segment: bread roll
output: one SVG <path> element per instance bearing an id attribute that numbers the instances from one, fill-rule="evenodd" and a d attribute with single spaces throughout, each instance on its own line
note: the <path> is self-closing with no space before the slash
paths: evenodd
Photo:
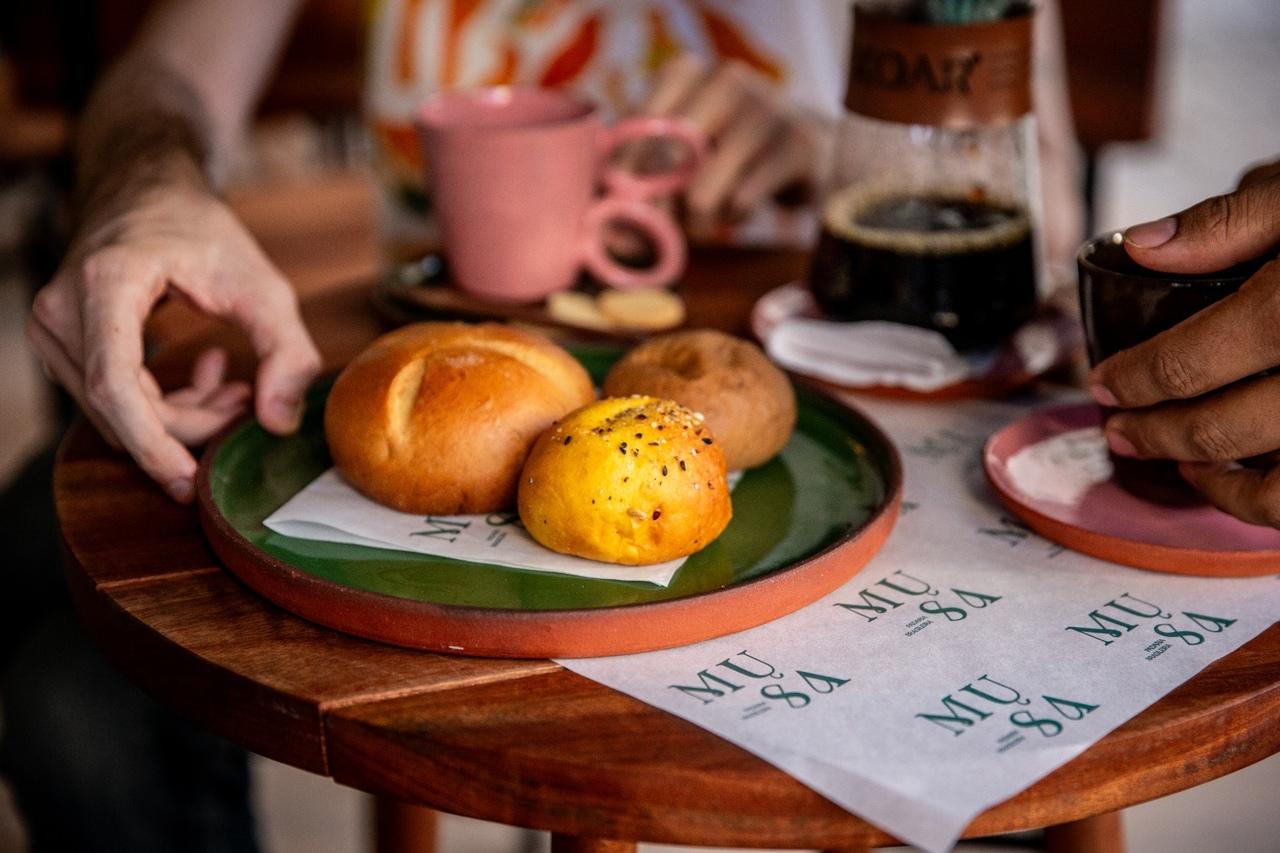
<path id="1" fill-rule="evenodd" d="M 408 326 L 381 337 L 347 366 L 334 383 L 325 411 L 325 431 L 334 464 L 356 489 L 378 502 L 406 512 L 425 514 L 483 513 L 514 505 L 518 474 L 533 441 L 558 418 L 594 399 L 592 382 L 583 367 L 566 352 L 539 335 L 494 324 L 425 323 Z"/>
<path id="2" fill-rule="evenodd" d="M 789 380 L 756 345 L 742 339 L 713 330 L 689 330 L 656 337 L 636 347 L 619 361 L 604 380 L 603 389 L 607 396 L 642 394 L 673 400 L 701 414 L 722 446 L 730 470 L 753 468 L 771 459 L 786 445 L 796 422 L 795 394 Z"/>
<path id="3" fill-rule="evenodd" d="M 538 542 L 557 552 L 633 566 L 678 558 L 700 550 L 720 535 L 732 516 L 732 509 L 723 454 L 709 429 L 693 413 L 673 402 L 647 397 L 600 400 L 567 416 L 540 437 L 529 455 L 519 484 L 519 512 L 526 529 Z"/>

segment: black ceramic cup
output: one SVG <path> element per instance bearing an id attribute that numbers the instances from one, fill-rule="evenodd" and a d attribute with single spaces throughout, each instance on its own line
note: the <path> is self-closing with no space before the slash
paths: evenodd
<path id="1" fill-rule="evenodd" d="M 1086 340 L 1091 366 L 1120 351 L 1134 346 L 1170 328 L 1234 292 L 1260 267 L 1261 261 L 1238 265 L 1223 271 L 1204 274 L 1178 274 L 1155 271 L 1140 265 L 1126 253 L 1121 232 L 1104 234 L 1084 244 L 1078 254 L 1079 292 Z M 1123 488 L 1140 497 L 1167 505 L 1186 506 L 1203 502 L 1203 498 L 1179 474 L 1176 461 L 1134 459 L 1112 455 L 1116 479 Z M 1103 407 L 1104 420 L 1110 412 Z"/>

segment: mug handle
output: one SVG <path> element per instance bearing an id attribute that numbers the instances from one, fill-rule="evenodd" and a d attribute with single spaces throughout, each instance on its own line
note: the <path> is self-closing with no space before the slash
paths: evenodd
<path id="1" fill-rule="evenodd" d="M 622 289 L 638 289 L 662 287 L 677 279 L 684 269 L 686 258 L 686 247 L 680 228 L 670 216 L 642 198 L 611 194 L 597 201 L 587 211 L 584 221 L 583 264 L 596 279 L 612 287 Z M 657 256 L 656 262 L 650 267 L 638 269 L 623 265 L 610 256 L 605 244 L 606 227 L 615 220 L 629 223 L 653 241 Z"/>
<path id="2" fill-rule="evenodd" d="M 602 161 L 607 162 L 611 154 L 621 145 L 639 139 L 672 139 L 685 145 L 690 151 L 685 163 L 673 170 L 653 175 L 639 175 L 628 169 L 612 166 L 605 166 L 601 179 L 608 192 L 633 198 L 649 199 L 674 193 L 688 184 L 706 152 L 706 137 L 686 119 L 661 116 L 648 116 L 625 119 L 606 129 L 602 135 L 601 152 Z"/>

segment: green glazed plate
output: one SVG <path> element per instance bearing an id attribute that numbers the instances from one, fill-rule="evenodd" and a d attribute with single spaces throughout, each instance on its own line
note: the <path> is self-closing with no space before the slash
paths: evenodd
<path id="1" fill-rule="evenodd" d="M 896 517 L 900 493 L 900 465 L 891 443 L 859 413 L 808 387 L 797 387 L 798 425 L 787 447 L 769 463 L 745 473 L 732 494 L 734 518 L 716 542 L 689 558 L 665 589 L 647 583 L 589 579 L 354 545 L 295 539 L 268 530 L 261 522 L 331 465 L 323 434 L 323 408 L 329 382 L 312 389 L 301 429 L 291 437 L 274 437 L 249 418 L 207 448 L 198 478 L 201 519 L 213 547 L 231 570 L 261 594 L 299 615 L 354 634 L 404 645 L 455 653 L 521 657 L 588 656 L 661 648 L 709 638 L 773 619 L 827 593 L 857 571 L 881 545 Z M 617 349 L 574 349 L 574 353 L 598 382 L 620 353 Z"/>

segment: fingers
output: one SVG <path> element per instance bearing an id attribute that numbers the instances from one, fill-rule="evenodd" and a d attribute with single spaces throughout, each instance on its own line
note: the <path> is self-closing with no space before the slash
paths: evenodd
<path id="1" fill-rule="evenodd" d="M 1280 241 L 1280 175 L 1272 175 L 1248 183 L 1234 192 L 1208 199 L 1174 216 L 1132 227 L 1125 232 L 1126 249 L 1134 260 L 1153 269 L 1175 272 L 1208 272 L 1225 268 L 1274 250 Z"/>
<path id="2" fill-rule="evenodd" d="M 732 60 L 718 64 L 709 74 L 703 61 L 688 54 L 666 61 L 642 110 L 649 114 L 676 114 L 690 122 L 702 135 L 715 141 L 710 154 L 700 165 L 685 194 L 692 222 L 709 222 L 726 211 L 741 214 L 809 172 L 816 147 L 815 138 L 785 116 L 774 89 L 741 62 Z M 624 152 L 621 161 L 633 166 L 639 160 L 638 145 Z"/>
<path id="3" fill-rule="evenodd" d="M 1280 466 L 1265 472 L 1226 463 L 1184 462 L 1178 466 L 1183 477 L 1200 491 L 1216 507 L 1244 521 L 1255 524 L 1280 528 Z"/>
<path id="4" fill-rule="evenodd" d="M 1274 330 L 1280 327 L 1280 261 L 1264 265 L 1238 292 L 1219 301 L 1172 328 L 1136 346 L 1113 355 L 1095 367 L 1089 378 L 1092 396 L 1103 405 L 1130 408 L 1150 406 L 1160 402 L 1197 396 L 1280 364 L 1280 337 Z"/>
<path id="5" fill-rule="evenodd" d="M 51 374 L 53 379 L 67 391 L 107 443 L 117 450 L 122 448 L 120 441 L 108 426 L 88 404 L 85 395 L 81 368 L 70 359 L 60 342 L 41 325 L 33 314 L 28 320 L 26 330 L 28 338 L 39 359 Z"/>
<path id="6" fill-rule="evenodd" d="M 222 385 L 227 365 L 227 358 L 226 351 L 220 348 L 215 347 L 204 350 L 197 358 L 192 370 L 191 389 L 206 396 Z"/>
<path id="7" fill-rule="evenodd" d="M 251 393 L 247 385 L 242 385 L 233 392 L 229 392 L 214 403 L 197 407 L 174 406 L 164 401 L 165 419 L 169 433 L 184 444 L 194 446 L 202 444 L 229 424 L 243 412 Z"/>
<path id="8" fill-rule="evenodd" d="M 154 387 L 154 395 L 157 400 L 162 397 L 169 403 L 186 406 L 197 406 L 203 404 L 211 395 L 222 387 L 227 363 L 226 351 L 220 348 L 214 347 L 205 350 L 198 356 L 193 366 L 190 385 L 165 395 L 160 390 L 158 384 Z"/>
<path id="9" fill-rule="evenodd" d="M 214 410 L 239 414 L 252 396 L 252 387 L 246 382 L 232 382 L 224 385 L 204 401 L 203 405 Z"/>
<path id="10" fill-rule="evenodd" d="M 54 280 L 36 294 L 31 311 L 33 316 L 60 345 L 74 364 L 83 364 L 82 335 L 79 306 L 74 297 L 74 291 L 65 277 L 66 273 L 60 272 Z"/>
<path id="11" fill-rule="evenodd" d="M 251 388 L 244 382 L 224 383 L 227 360 L 225 351 L 212 347 L 198 357 L 193 368 L 191 385 L 164 396 L 159 405 L 167 431 L 184 444 L 195 445 L 203 443 L 242 413 L 251 395 Z"/>
<path id="12" fill-rule="evenodd" d="M 143 363 L 143 323 L 157 301 L 171 286 L 184 294 L 201 310 L 240 321 L 249 330 L 261 358 L 259 374 L 261 419 L 268 428 L 284 432 L 297 424 L 302 392 L 319 369 L 319 356 L 302 326 L 294 296 L 231 213 L 214 198 L 171 192 L 132 209 L 110 234 L 103 230 L 74 251 L 64 270 L 38 297 L 27 329 L 33 345 L 50 372 L 62 383 L 108 440 L 117 440 L 146 472 L 182 503 L 191 500 L 196 462 L 180 442 L 201 443 L 243 411 L 251 392 L 247 384 L 225 382 L 226 355 L 216 350 L 202 355 L 195 365 L 190 386 L 165 396 Z"/>
<path id="13" fill-rule="evenodd" d="M 709 157 L 699 168 L 686 193 L 686 198 L 691 211 L 698 216 L 707 216 L 721 209 L 750 161 L 756 157 L 780 128 L 777 105 L 770 98 L 749 94 L 741 98 L 739 113 L 721 136 Z"/>
<path id="14" fill-rule="evenodd" d="M 641 114 L 651 116 L 675 115 L 680 105 L 690 98 L 705 73 L 706 63 L 699 57 L 690 53 L 682 53 L 664 62 L 657 71 L 653 86 L 640 110 Z M 653 139 L 639 139 L 624 143 L 616 152 L 613 162 L 620 168 L 632 171 L 640 171 L 647 166 L 649 161 L 665 155 L 665 144 Z"/>
<path id="15" fill-rule="evenodd" d="M 211 349 L 201 355 L 194 366 L 191 386 L 163 396 L 149 371 L 140 370 L 138 379 L 142 394 L 156 410 L 167 432 L 183 444 L 201 444 L 242 412 L 251 392 L 245 383 L 224 384 L 226 353 L 219 349 Z M 107 442 L 118 450 L 123 445 L 104 417 L 89 401 L 85 393 L 84 368 L 79 355 L 83 349 L 78 307 L 66 299 L 62 283 L 56 281 L 38 294 L 28 325 L 27 334 L 39 357 L 59 384 L 65 388 Z M 74 313 L 74 320 L 68 320 L 68 313 Z"/>
<path id="16" fill-rule="evenodd" d="M 165 285 L 151 266 L 131 260 L 122 253 L 112 253 L 86 269 L 82 306 L 84 333 L 84 395 L 87 406 L 106 422 L 135 461 L 176 500 L 185 504 L 193 498 L 196 461 L 183 445 L 166 431 L 153 393 L 149 394 L 143 381 L 142 322 Z"/>
<path id="17" fill-rule="evenodd" d="M 643 112 L 648 115 L 666 115 L 674 113 L 693 93 L 706 72 L 706 62 L 693 53 L 683 53 L 664 62 L 658 71 L 653 87 L 643 105 Z"/>
<path id="18" fill-rule="evenodd" d="M 763 153 L 749 166 L 746 174 L 736 185 L 729 200 L 731 210 L 740 214 L 751 210 L 781 190 L 809 176 L 816 150 L 817 143 L 809 129 L 798 125 L 785 126 L 775 137 L 775 141 L 766 144 Z"/>
<path id="19" fill-rule="evenodd" d="M 301 422 L 303 400 L 306 390 L 321 369 L 321 359 L 302 321 L 293 292 L 283 280 L 278 280 L 264 292 L 250 293 L 233 307 L 233 314 L 248 332 L 260 360 L 257 377 L 256 415 L 265 428 L 277 434 L 287 434 L 296 430 Z"/>
<path id="20" fill-rule="evenodd" d="M 1123 456 L 1201 461 L 1231 461 L 1259 455 L 1280 448 L 1280 422 L 1273 413 L 1280 410 L 1280 375 L 1237 384 L 1200 400 L 1165 404 L 1154 409 L 1115 413 L 1107 420 L 1106 431 L 1108 442 L 1113 451 Z"/>
<path id="21" fill-rule="evenodd" d="M 243 382 L 233 382 L 222 385 L 210 392 L 200 392 L 190 387 L 181 389 L 162 396 L 163 401 L 170 407 L 179 408 L 205 408 L 216 409 L 220 411 L 228 409 L 234 405 L 239 405 L 242 409 L 244 404 L 253 395 L 251 386 Z"/>
<path id="22" fill-rule="evenodd" d="M 689 121 L 706 137 L 713 138 L 719 135 L 735 116 L 752 82 L 750 69 L 738 62 L 730 61 L 719 65 L 708 79 L 680 111 L 683 117 Z"/>

